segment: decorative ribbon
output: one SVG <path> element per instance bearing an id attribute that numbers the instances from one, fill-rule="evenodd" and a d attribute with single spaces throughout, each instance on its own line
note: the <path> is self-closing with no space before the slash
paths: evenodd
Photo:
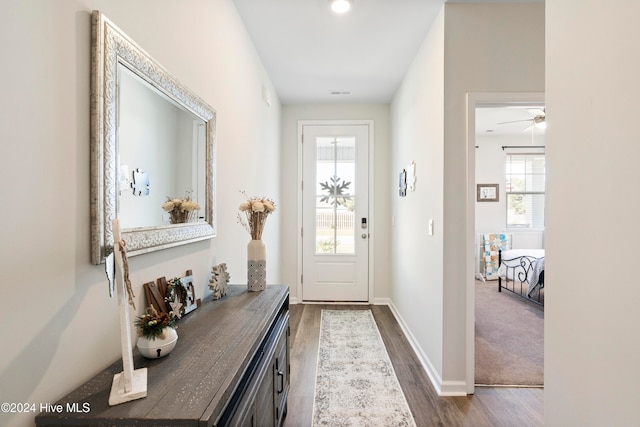
<path id="1" fill-rule="evenodd" d="M 124 280 L 125 282 L 128 295 L 128 301 L 131 306 L 136 310 L 135 304 L 133 299 L 135 296 L 132 289 L 132 285 L 129 276 L 129 272 L 128 261 L 125 248 L 126 243 L 123 239 L 118 242 L 119 249 L 122 255 L 123 269 Z"/>

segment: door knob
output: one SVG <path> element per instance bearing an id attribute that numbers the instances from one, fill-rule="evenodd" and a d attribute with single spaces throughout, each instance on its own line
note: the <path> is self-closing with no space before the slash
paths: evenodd
<path id="1" fill-rule="evenodd" d="M 366 239 L 367 237 L 367 235 L 368 234 L 364 233 L 361 235 L 362 239 Z"/>

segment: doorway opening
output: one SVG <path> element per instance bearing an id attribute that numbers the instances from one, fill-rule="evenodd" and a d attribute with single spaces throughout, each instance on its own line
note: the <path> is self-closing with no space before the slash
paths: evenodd
<path id="1" fill-rule="evenodd" d="M 528 301 L 511 301 L 517 297 L 498 291 L 497 277 L 498 271 L 497 254 L 489 254 L 485 260 L 483 237 L 497 237 L 511 249 L 514 244 L 521 247 L 544 245 L 543 228 L 537 229 L 523 220 L 521 228 L 513 227 L 514 212 L 520 214 L 519 221 L 526 217 L 527 210 L 530 219 L 534 217 L 532 205 L 523 203 L 522 194 L 514 209 L 513 182 L 509 181 L 506 172 L 506 160 L 508 155 L 544 153 L 544 135 L 538 130 L 531 131 L 529 125 L 535 124 L 536 117 L 544 114 L 544 93 L 476 93 L 467 96 L 467 243 L 467 377 L 467 392 L 471 394 L 476 386 L 488 382 L 497 385 L 517 385 L 521 380 L 516 378 L 512 384 L 500 384 L 488 378 L 486 370 L 477 365 L 477 351 L 486 351 L 487 334 L 492 335 L 495 331 L 477 330 L 480 324 L 478 316 L 483 316 L 483 321 L 492 311 L 486 298 L 494 299 L 495 303 L 512 302 L 527 305 Z M 489 371 L 499 372 L 504 370 L 507 364 L 516 366 L 513 372 L 517 372 L 517 361 L 497 362 L 489 358 Z M 493 348 L 487 351 L 507 355 L 508 351 Z M 476 374 L 485 376 L 484 380 L 476 382 Z M 479 192 L 479 187 L 485 189 L 483 198 Z M 484 305 L 478 308 L 477 304 L 481 298 Z M 499 319 L 498 323 L 511 323 L 507 320 Z M 486 271 L 487 265 L 497 271 Z M 544 355 L 540 349 L 540 361 Z M 481 326 L 486 328 L 486 321 Z M 496 381 L 505 382 L 503 378 Z"/>

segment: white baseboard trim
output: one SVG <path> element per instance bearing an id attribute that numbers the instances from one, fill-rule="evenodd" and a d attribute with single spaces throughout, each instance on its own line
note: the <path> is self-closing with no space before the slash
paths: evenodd
<path id="1" fill-rule="evenodd" d="M 367 302 L 356 302 L 358 303 L 350 302 L 343 302 L 311 301 L 301 301 L 296 297 L 290 297 L 289 304 L 324 304 L 347 305 L 345 304 L 354 305 L 363 305 L 370 304 Z M 385 305 L 390 306 L 392 301 L 388 298 L 374 298 L 371 304 L 374 305 Z"/>
<path id="2" fill-rule="evenodd" d="M 436 391 L 439 396 L 467 396 L 466 381 L 443 381 L 439 374 L 424 352 L 406 323 L 393 303 L 390 299 L 388 305 L 401 328 L 423 367 Z"/>
<path id="3" fill-rule="evenodd" d="M 467 381 L 443 381 L 438 395 L 445 397 L 456 396 L 468 396 L 467 389 Z"/>
<path id="4" fill-rule="evenodd" d="M 374 298 L 371 304 L 376 305 L 387 305 L 396 319 L 406 337 L 424 369 L 439 396 L 467 396 L 467 386 L 466 381 L 442 381 L 442 379 L 417 341 L 415 337 L 395 306 L 390 298 Z M 290 298 L 290 304 L 325 304 L 328 302 L 313 302 L 301 301 L 296 297 Z M 333 301 L 332 304 L 338 304 Z"/>

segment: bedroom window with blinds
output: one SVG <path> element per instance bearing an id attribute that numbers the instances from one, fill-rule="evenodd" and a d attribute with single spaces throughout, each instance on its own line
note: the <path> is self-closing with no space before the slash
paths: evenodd
<path id="1" fill-rule="evenodd" d="M 506 192 L 507 214 L 507 228 L 544 229 L 545 187 L 545 154 L 506 154 Z"/>

